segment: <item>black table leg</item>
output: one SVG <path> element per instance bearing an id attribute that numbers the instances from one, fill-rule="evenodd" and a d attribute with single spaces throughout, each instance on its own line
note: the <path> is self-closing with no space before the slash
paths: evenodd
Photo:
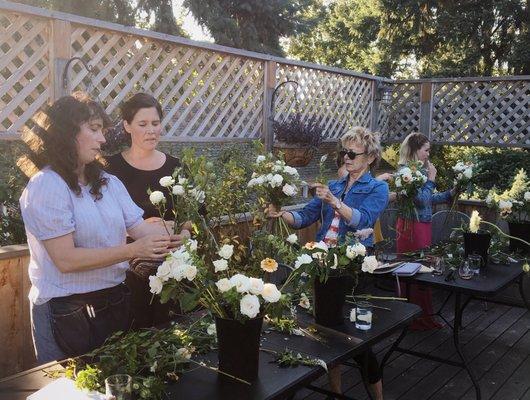
<path id="1" fill-rule="evenodd" d="M 462 360 L 463 366 L 466 370 L 475 388 L 476 395 L 476 399 L 479 400 L 481 399 L 481 392 L 479 384 L 470 368 L 461 348 L 459 338 L 459 332 L 461 327 L 462 317 L 462 313 L 463 307 L 461 307 L 461 298 L 462 294 L 457 292 L 455 295 L 455 313 L 453 335 L 454 344 L 457 352 L 461 360 Z"/>
<path id="2" fill-rule="evenodd" d="M 382 360 L 380 364 L 381 376 L 383 376 L 383 371 L 385 363 L 387 362 L 390 356 L 398 347 L 400 343 L 406 335 L 408 331 L 409 327 L 407 325 L 402 331 L 400 335 L 397 340 L 393 343 L 389 350 L 387 351 Z"/>
<path id="3" fill-rule="evenodd" d="M 518 282 L 520 291 L 521 297 L 526 307 L 530 310 L 530 301 L 526 295 L 524 288 L 524 275 L 521 275 Z"/>

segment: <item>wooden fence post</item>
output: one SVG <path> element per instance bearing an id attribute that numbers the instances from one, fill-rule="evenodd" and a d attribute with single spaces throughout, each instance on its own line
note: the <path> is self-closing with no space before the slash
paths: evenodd
<path id="1" fill-rule="evenodd" d="M 422 82 L 420 88 L 420 115 L 419 128 L 420 132 L 427 136 L 431 141 L 432 115 L 432 90 L 433 82 Z"/>
<path id="2" fill-rule="evenodd" d="M 378 97 L 378 93 L 379 83 L 377 80 L 373 80 L 372 83 L 371 103 L 372 103 L 371 111 L 370 130 L 373 132 L 379 131 L 378 123 L 379 111 L 380 101 Z"/>
<path id="3" fill-rule="evenodd" d="M 277 66 L 276 61 L 265 61 L 264 64 L 263 111 L 263 118 L 262 135 L 264 146 L 267 151 L 271 151 L 273 144 L 273 137 L 272 120 L 273 114 L 271 111 L 271 107 L 272 95 L 276 85 L 276 70 Z"/>
<path id="4" fill-rule="evenodd" d="M 71 24 L 67 21 L 52 19 L 51 24 L 50 59 L 50 85 L 52 90 L 50 102 L 52 102 L 63 96 L 68 94 L 69 88 L 64 88 L 62 78 L 63 72 L 67 62 L 71 57 Z"/>

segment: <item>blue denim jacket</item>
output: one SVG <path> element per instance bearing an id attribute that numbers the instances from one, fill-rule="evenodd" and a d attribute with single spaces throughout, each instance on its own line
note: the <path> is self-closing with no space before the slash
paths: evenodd
<path id="1" fill-rule="evenodd" d="M 348 206 L 353 210 L 351 221 L 346 221 L 341 218 L 339 225 L 339 238 L 344 238 L 347 232 L 354 232 L 357 230 L 368 228 L 373 228 L 374 224 L 387 205 L 389 190 L 386 182 L 375 180 L 368 171 L 360 177 L 351 187 L 345 195 L 342 202 Z M 328 204 L 315 197 L 300 211 L 292 212 L 294 219 L 294 226 L 296 229 L 308 226 L 322 218 L 322 224 L 316 235 L 316 241 L 322 241 L 329 229 L 334 216 L 334 209 Z M 331 192 L 339 199 L 347 186 L 348 178 L 348 174 L 345 177 L 337 180 L 330 181 L 328 185 Z M 366 246 L 373 246 L 373 234 L 362 242 Z"/>
<path id="2" fill-rule="evenodd" d="M 452 197 L 450 191 L 438 192 L 434 193 L 436 186 L 434 182 L 428 179 L 427 181 L 419 190 L 414 200 L 414 202 L 419 222 L 431 222 L 432 218 L 432 205 L 434 204 L 448 202 L 450 201 Z"/>

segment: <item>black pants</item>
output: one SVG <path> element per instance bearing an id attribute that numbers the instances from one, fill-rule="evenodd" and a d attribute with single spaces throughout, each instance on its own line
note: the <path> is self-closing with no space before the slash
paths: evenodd
<path id="1" fill-rule="evenodd" d="M 123 283 L 114 287 L 87 293 L 55 298 L 50 300 L 50 305 L 52 317 L 52 329 L 54 337 L 58 345 L 68 357 L 73 357 L 87 353 L 102 345 L 107 338 L 117 331 L 124 331 L 128 329 L 130 303 L 130 291 Z"/>
<path id="2" fill-rule="evenodd" d="M 180 308 L 175 302 L 171 300 L 164 304 L 160 303 L 158 295 L 153 295 L 150 291 L 148 280 L 143 276 L 128 269 L 126 276 L 126 284 L 131 292 L 131 303 L 130 324 L 133 329 L 147 328 L 154 326 L 161 325 L 170 321 L 174 314 L 180 314 Z M 156 268 L 151 274 L 156 274 Z"/>

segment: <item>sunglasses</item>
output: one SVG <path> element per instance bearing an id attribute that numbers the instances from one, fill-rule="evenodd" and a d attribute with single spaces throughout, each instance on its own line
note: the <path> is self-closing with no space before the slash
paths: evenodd
<path id="1" fill-rule="evenodd" d="M 342 159 L 345 155 L 347 155 L 349 159 L 353 160 L 358 156 L 365 154 L 365 152 L 359 153 L 355 153 L 354 151 L 345 149 L 343 147 L 343 149 L 339 151 L 339 154 Z"/>

